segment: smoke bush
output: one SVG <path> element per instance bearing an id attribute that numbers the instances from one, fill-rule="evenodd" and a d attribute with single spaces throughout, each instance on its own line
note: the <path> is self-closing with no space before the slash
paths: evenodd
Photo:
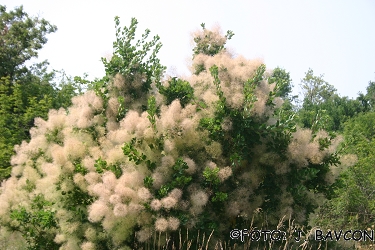
<path id="1" fill-rule="evenodd" d="M 304 224 L 316 205 L 319 193 L 325 193 L 332 181 L 332 170 L 338 162 L 336 151 L 339 138 L 334 138 L 321 131 L 315 134 L 310 130 L 296 128 L 292 118 L 280 115 L 281 98 L 276 96 L 277 84 L 269 84 L 264 64 L 259 60 L 248 60 L 242 57 L 235 58 L 222 47 L 228 38 L 215 31 L 204 30 L 196 35 L 197 48 L 192 63 L 192 75 L 185 79 L 172 78 L 160 81 L 164 68 L 155 56 L 161 45 L 156 37 L 147 43 L 148 29 L 136 46 L 132 45 L 137 22 L 134 18 L 129 28 L 120 29 L 116 17 L 117 40 L 114 44 L 114 55 L 110 61 L 103 59 L 107 74 L 104 78 L 92 83 L 92 89 L 72 100 L 73 105 L 67 110 L 51 110 L 47 121 L 36 118 L 30 142 L 16 146 L 16 154 L 12 159 L 12 176 L 2 184 L 0 193 L 1 237 L 8 237 L 11 231 L 17 238 L 21 233 L 30 246 L 47 246 L 51 249 L 116 249 L 133 245 L 134 241 L 145 242 L 155 232 L 173 232 L 181 228 L 192 230 L 213 230 L 227 238 L 229 230 L 262 211 L 257 223 L 261 224 L 266 217 L 269 226 L 276 225 L 281 217 L 289 215 Z M 220 44 L 205 54 L 207 48 L 200 43 L 207 32 Z M 38 229 L 39 238 L 30 237 L 30 230 Z M 44 213 L 44 217 L 38 217 L 37 213 Z"/>

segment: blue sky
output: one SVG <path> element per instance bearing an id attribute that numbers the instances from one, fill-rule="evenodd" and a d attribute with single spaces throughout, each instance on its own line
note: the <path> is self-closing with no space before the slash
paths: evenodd
<path id="1" fill-rule="evenodd" d="M 3 0 L 1 4 L 6 5 L 8 10 L 12 9 L 16 6 L 23 5 L 26 12 L 32 15 L 39 15 L 57 26 L 59 31 L 48 36 L 49 41 L 40 52 L 38 61 L 48 59 L 53 69 L 63 69 L 70 75 L 81 75 L 88 73 L 90 79 L 103 76 L 104 71 L 100 58 L 111 54 L 115 36 L 114 17 L 119 15 L 122 25 L 129 25 L 132 16 L 139 20 L 138 31 L 140 35 L 148 27 L 151 31 L 151 35 L 160 35 L 163 46 L 159 54 L 162 64 L 168 67 L 167 72 L 176 72 L 181 75 L 189 73 L 186 65 L 192 54 L 192 49 L 190 33 L 200 28 L 200 23 L 205 23 L 207 28 L 219 23 L 223 31 L 231 30 L 236 34 L 226 45 L 236 53 L 249 59 L 261 57 L 269 69 L 279 66 L 290 72 L 296 93 L 300 91 L 298 86 L 306 71 L 311 67 L 316 75 L 324 74 L 324 79 L 336 87 L 340 95 L 355 98 L 360 91 L 364 93 L 369 81 L 375 81 L 375 0 L 267 0 L 257 1 L 191 0 L 187 1 L 145 0 L 133 1 L 121 0 L 93 1 L 9 0 Z"/>

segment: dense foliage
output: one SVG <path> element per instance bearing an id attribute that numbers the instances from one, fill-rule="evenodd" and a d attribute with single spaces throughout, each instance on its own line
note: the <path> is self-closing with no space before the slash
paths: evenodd
<path id="1" fill-rule="evenodd" d="M 374 155 L 374 114 L 373 110 L 374 90 L 374 82 L 369 82 L 366 95 L 361 93 L 356 99 L 350 99 L 346 97 L 340 97 L 336 92 L 333 87 L 323 80 L 323 76 L 316 77 L 310 69 L 306 74 L 306 76 L 302 83 L 305 89 L 312 85 L 314 89 L 306 92 L 301 109 L 298 110 L 298 122 L 304 127 L 315 129 L 324 128 L 332 134 L 339 132 L 343 134 L 344 142 L 341 146 L 342 151 L 348 154 L 340 160 L 353 167 L 345 169 L 338 180 L 332 187 L 332 192 L 329 199 L 322 204 L 311 219 L 309 223 L 313 226 L 318 226 L 325 229 L 349 230 L 355 228 L 359 228 L 367 230 L 371 230 L 375 227 L 374 198 L 375 181 L 373 171 Z M 320 97 L 325 96 L 314 103 L 308 97 L 311 92 L 315 93 Z M 372 242 L 363 242 L 362 245 L 368 244 L 372 244 Z"/>
<path id="2" fill-rule="evenodd" d="M 336 186 L 334 198 L 326 203 L 320 210 L 318 219 L 316 222 L 325 227 L 346 228 L 374 228 L 375 222 L 375 208 L 374 199 L 375 177 L 373 169 L 375 158 L 374 144 L 375 112 L 369 112 L 360 115 L 345 124 L 344 134 L 346 139 L 346 146 L 345 151 L 356 155 L 358 159 L 353 167 L 344 172 Z"/>
<path id="3" fill-rule="evenodd" d="M 132 19 L 130 26 L 122 28 L 116 16 L 116 37 L 112 60 L 103 60 L 106 76 L 90 83 L 90 90 L 72 99 L 72 105 L 67 109 L 50 110 L 47 119 L 35 118 L 35 126 L 30 130 L 31 140 L 16 147 L 16 154 L 12 158 L 12 176 L 2 184 L 0 194 L 0 234 L 3 245 L 13 238 L 32 249 L 130 249 L 148 241 L 157 232 L 169 232 L 175 238 L 179 229 L 209 233 L 214 229 L 213 239 L 227 238 L 231 229 L 252 222 L 255 227 L 277 228 L 281 217 L 290 217 L 301 225 L 307 225 L 309 216 L 325 198 L 332 195 L 332 186 L 342 167 L 337 150 L 342 137 L 329 134 L 323 130 L 297 127 L 290 105 L 283 106 L 284 100 L 288 100 L 291 86 L 289 74 L 282 69 L 268 70 L 262 61 L 232 56 L 223 45 L 234 35 L 230 30 L 225 37 L 217 30 L 207 30 L 202 24 L 203 30 L 195 34 L 195 45 L 191 69 L 192 75 L 186 79 L 172 78 L 161 81 L 165 68 L 156 56 L 161 46 L 158 35 L 148 41 L 149 30 L 145 31 L 140 40 L 134 41 L 137 21 Z"/>
<path id="4" fill-rule="evenodd" d="M 10 174 L 10 159 L 14 152 L 13 148 L 15 144 L 19 144 L 24 140 L 30 139 L 29 129 L 33 126 L 35 117 L 41 117 L 46 119 L 49 109 L 54 108 L 67 107 L 71 105 L 71 98 L 77 94 L 80 86 L 76 84 L 70 79 L 65 77 L 59 81 L 58 76 L 64 76 L 63 72 L 49 72 L 47 68 L 49 63 L 46 61 L 27 67 L 25 63 L 30 59 L 38 56 L 38 51 L 47 41 L 46 35 L 56 31 L 56 27 L 52 25 L 44 19 L 37 17 L 31 17 L 23 11 L 22 6 L 17 8 L 13 11 L 7 12 L 5 6 L 0 6 L 0 30 L 1 34 L 0 39 L 0 181 Z"/>
<path id="5" fill-rule="evenodd" d="M 304 90 L 304 94 L 302 106 L 298 113 L 299 115 L 299 121 L 302 127 L 310 128 L 314 129 L 314 124 L 319 120 L 321 124 L 321 127 L 329 131 L 338 131 L 342 132 L 343 128 L 345 122 L 361 113 L 369 111 L 370 107 L 367 97 L 361 96 L 356 99 L 350 99 L 347 97 L 340 97 L 335 88 L 324 80 L 322 75 L 320 76 L 315 76 L 310 68 L 304 78 L 301 85 Z"/>

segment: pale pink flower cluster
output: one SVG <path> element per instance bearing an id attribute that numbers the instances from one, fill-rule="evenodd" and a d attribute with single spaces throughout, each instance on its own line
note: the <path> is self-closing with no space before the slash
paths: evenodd
<path id="1" fill-rule="evenodd" d="M 320 133 L 316 139 L 312 140 L 312 131 L 308 129 L 298 129 L 293 135 L 293 139 L 288 147 L 289 158 L 291 162 L 295 162 L 301 167 L 305 166 L 310 162 L 314 164 L 317 164 L 322 161 L 324 157 L 334 152 L 332 148 L 337 148 L 338 144 L 342 141 L 342 137 L 337 137 L 331 141 L 331 145 L 328 149 L 320 150 L 319 139 L 323 138 L 324 134 Z"/>
<path id="2" fill-rule="evenodd" d="M 197 65 L 202 65 L 206 70 L 197 75 L 192 75 L 189 80 L 195 88 L 196 95 L 208 104 L 215 102 L 218 98 L 216 95 L 216 88 L 213 83 L 213 79 L 210 74 L 209 70 L 213 65 L 217 65 L 219 68 L 219 76 L 221 80 L 221 89 L 226 99 L 227 104 L 231 107 L 237 109 L 241 107 L 244 101 L 243 88 L 244 82 L 251 78 L 253 73 L 261 64 L 261 60 L 248 60 L 242 57 L 233 58 L 228 52 L 222 52 L 212 57 L 207 55 L 198 55 L 193 59 L 192 70 L 194 72 Z"/>
<path id="3" fill-rule="evenodd" d="M 177 218 L 173 217 L 169 217 L 168 219 L 162 218 L 158 218 L 155 223 L 155 227 L 156 231 L 157 231 L 163 232 L 168 230 L 174 231 L 178 229 L 180 224 L 180 222 Z"/>
<path id="4" fill-rule="evenodd" d="M 88 91 L 82 96 L 77 96 L 72 99 L 73 106 L 69 108 L 68 112 L 67 121 L 67 125 L 80 128 L 86 128 L 92 126 L 93 124 L 94 113 L 102 108 L 102 100 L 92 91 Z"/>
<path id="5" fill-rule="evenodd" d="M 229 178 L 231 175 L 232 177 L 232 168 L 228 166 L 226 167 L 225 167 L 219 170 L 218 175 L 219 178 L 222 182 Z"/>

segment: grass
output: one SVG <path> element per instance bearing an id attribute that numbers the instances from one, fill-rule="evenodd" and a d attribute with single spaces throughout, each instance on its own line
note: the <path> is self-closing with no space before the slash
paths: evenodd
<path id="1" fill-rule="evenodd" d="M 295 224 L 293 220 L 290 219 L 286 221 L 284 216 L 279 222 L 276 229 L 286 233 L 284 239 L 279 241 L 273 241 L 269 239 L 265 241 L 262 239 L 258 241 L 254 241 L 250 240 L 250 237 L 245 237 L 246 241 L 242 242 L 238 239 L 236 240 L 230 239 L 229 232 L 226 239 L 219 240 L 214 237 L 214 229 L 208 234 L 197 231 L 189 231 L 189 229 L 184 230 L 180 229 L 177 233 L 172 234 L 167 232 L 162 233 L 158 232 L 153 234 L 150 240 L 140 245 L 135 245 L 134 249 L 147 250 L 251 250 L 249 249 L 266 250 L 270 249 L 275 250 L 287 250 L 291 249 L 306 250 L 319 250 L 338 249 L 342 250 L 347 249 L 375 249 L 375 248 L 356 248 L 353 243 L 344 245 L 348 242 L 342 242 L 314 241 L 314 236 L 317 226 L 308 230 L 304 227 Z M 248 228 L 249 231 L 254 230 L 263 230 L 253 226 L 254 216 Z M 295 239 L 297 235 L 295 232 L 296 229 L 301 231 L 301 240 L 297 243 Z"/>

